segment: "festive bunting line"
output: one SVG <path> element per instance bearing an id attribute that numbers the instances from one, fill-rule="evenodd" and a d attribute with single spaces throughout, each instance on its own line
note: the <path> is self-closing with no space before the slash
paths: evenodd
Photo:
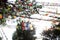
<path id="1" fill-rule="evenodd" d="M 34 19 L 40 20 L 49 21 L 54 21 L 52 20 L 56 21 L 60 21 L 60 20 L 56 20 L 52 19 L 50 20 L 40 19 L 36 18 L 26 17 L 19 16 L 23 18 Z"/>

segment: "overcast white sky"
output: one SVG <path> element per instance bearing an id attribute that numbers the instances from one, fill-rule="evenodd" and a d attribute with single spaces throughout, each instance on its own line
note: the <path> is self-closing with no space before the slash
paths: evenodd
<path id="1" fill-rule="evenodd" d="M 60 3 L 60 0 L 35 0 L 38 2 L 45 2 L 56 3 Z M 16 1 L 14 0 L 7 0 L 10 1 Z M 33 0 L 31 0 L 31 1 L 32 1 Z"/>
<path id="2" fill-rule="evenodd" d="M 46 2 L 55 3 L 59 3 L 60 1 L 60 0 L 37 0 L 35 1 L 42 2 Z"/>

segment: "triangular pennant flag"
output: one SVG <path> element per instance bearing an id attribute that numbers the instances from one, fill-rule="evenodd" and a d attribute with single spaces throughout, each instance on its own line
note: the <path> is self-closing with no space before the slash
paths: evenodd
<path id="1" fill-rule="evenodd" d="M 1 15 L 3 14 L 0 14 L 0 18 L 1 20 L 3 16 Z"/>
<path id="2" fill-rule="evenodd" d="M 45 16 L 48 16 L 48 14 L 45 14 Z"/>

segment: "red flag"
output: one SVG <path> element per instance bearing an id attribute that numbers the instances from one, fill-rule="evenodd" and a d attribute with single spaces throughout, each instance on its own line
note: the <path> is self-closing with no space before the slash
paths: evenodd
<path id="1" fill-rule="evenodd" d="M 23 32 L 25 29 L 24 22 L 22 20 L 21 25 Z"/>

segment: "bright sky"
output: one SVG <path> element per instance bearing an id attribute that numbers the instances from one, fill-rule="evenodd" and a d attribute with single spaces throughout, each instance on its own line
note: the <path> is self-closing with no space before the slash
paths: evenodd
<path id="1" fill-rule="evenodd" d="M 36 2 L 45 2 L 52 3 L 56 3 L 60 4 L 60 0 L 36 0 Z M 17 0 L 8 0 L 8 2 L 15 4 L 15 1 Z M 29 0 L 31 1 L 33 0 Z M 11 2 L 12 1 L 14 2 Z"/>
<path id="2" fill-rule="evenodd" d="M 60 3 L 60 0 L 35 0 L 38 2 L 45 2 L 56 3 Z M 31 1 L 33 0 L 29 0 Z"/>
<path id="3" fill-rule="evenodd" d="M 60 0 L 35 0 L 38 2 L 45 2 L 56 3 L 60 3 Z"/>
<path id="4" fill-rule="evenodd" d="M 45 2 L 56 3 L 60 3 L 60 0 L 35 0 L 38 2 Z M 7 0 L 10 1 L 16 1 L 14 0 Z M 29 0 L 31 1 L 33 0 Z"/>

